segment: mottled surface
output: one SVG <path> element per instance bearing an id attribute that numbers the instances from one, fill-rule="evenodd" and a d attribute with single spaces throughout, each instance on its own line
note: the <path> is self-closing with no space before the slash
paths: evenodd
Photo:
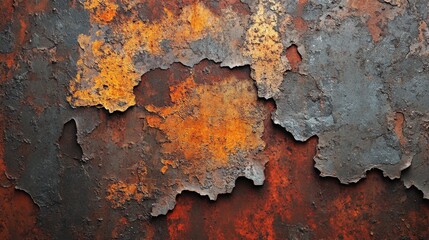
<path id="1" fill-rule="evenodd" d="M 429 197 L 429 148 L 428 3 L 424 0 L 350 0 L 328 1 L 310 0 L 208 1 L 50 0 L 6 1 L 0 2 L 0 97 L 1 101 L 0 132 L 0 239 L 91 239 L 95 238 L 146 239 L 196 239 L 200 238 L 227 239 L 333 239 L 428 238 Z M 372 169 L 378 169 L 393 182 L 372 171 L 366 180 L 350 186 L 342 186 L 334 179 L 321 178 L 316 175 L 337 177 L 342 183 L 356 183 Z M 195 192 L 212 200 L 219 199 L 214 203 L 188 192 Z M 250 179 L 256 187 L 238 177 Z M 232 195 L 218 196 L 233 191 Z"/>

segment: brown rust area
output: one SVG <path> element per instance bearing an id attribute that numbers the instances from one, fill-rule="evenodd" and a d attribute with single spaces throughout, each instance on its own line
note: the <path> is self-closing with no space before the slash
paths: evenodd
<path id="1" fill-rule="evenodd" d="M 29 195 L 23 191 L 15 189 L 15 185 L 12 180 L 8 178 L 6 174 L 7 170 L 4 160 L 4 131 L 6 126 L 4 116 L 0 114 L 0 239 L 48 239 L 47 237 L 37 225 L 37 215 L 39 210 L 36 204 L 34 203 Z"/>
<path id="2" fill-rule="evenodd" d="M 14 0 L 3 0 L 5 1 L 1 1 L 0 5 L 2 10 L 0 13 L 0 31 L 1 29 L 2 31 L 11 20 L 12 22 L 14 9 L 13 4 Z"/>
<path id="3" fill-rule="evenodd" d="M 119 207 L 121 206 L 132 199 L 136 201 L 141 201 L 144 195 L 143 194 L 139 192 L 137 184 L 128 184 L 121 181 L 119 181 L 119 182 L 111 184 L 108 189 L 108 194 L 106 198 L 113 204 L 113 207 Z"/>
<path id="4" fill-rule="evenodd" d="M 28 15 L 19 12 L 14 15 L 14 7 L 13 1 L 2 1 L 0 7 L 2 9 L 1 14 L 5 14 L 5 16 L 2 16 L 0 20 L 0 31 L 7 30 L 8 25 L 12 26 L 12 31 L 17 31 L 14 35 L 15 37 L 12 48 L 10 52 L 4 52 L 0 53 L 0 83 L 5 81 L 13 76 L 13 72 L 17 67 L 16 58 L 21 46 L 25 43 L 26 39 L 26 35 L 28 26 Z M 35 11 L 35 10 L 31 4 L 31 0 L 27 2 L 23 3 L 23 8 L 30 12 Z M 37 9 L 42 10 L 44 9 Z"/>
<path id="5" fill-rule="evenodd" d="M 297 8 L 294 15 L 293 21 L 294 27 L 298 32 L 302 34 L 308 30 L 308 26 L 307 22 L 302 18 L 305 6 L 308 4 L 308 0 L 298 0 L 297 7 Z"/>
<path id="6" fill-rule="evenodd" d="M 29 195 L 22 191 L 16 190 L 13 185 L 8 187 L 0 186 L 0 239 L 48 239 L 37 225 L 37 215 L 39 211 Z"/>
<path id="7" fill-rule="evenodd" d="M 294 44 L 292 45 L 286 49 L 286 56 L 289 62 L 291 67 L 291 71 L 296 72 L 300 71 L 299 70 L 299 66 L 302 60 L 302 57 L 298 50 L 298 47 Z"/>

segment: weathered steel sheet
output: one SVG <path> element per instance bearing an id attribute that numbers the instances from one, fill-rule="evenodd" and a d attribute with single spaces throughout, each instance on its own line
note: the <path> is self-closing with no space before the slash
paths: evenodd
<path id="1" fill-rule="evenodd" d="M 144 1 L 124 0 L 53 1 L 45 0 L 18 1 L 6 0 L 0 3 L 0 96 L 1 100 L 0 189 L 0 238 L 118 238 L 125 239 L 146 238 L 294 238 L 303 239 L 326 238 L 387 238 L 401 236 L 415 239 L 428 237 L 429 207 L 427 200 L 429 196 L 429 145 L 428 3 L 424 0 L 341 0 L 337 1 L 295 0 Z M 331 180 L 319 178 L 314 170 L 312 158 L 321 176 L 337 177 L 342 183 L 355 183 L 365 176 L 369 170 L 378 169 L 389 179 L 401 178 L 406 187 L 414 186 L 423 192 L 423 197 L 415 190 L 406 191 L 400 181 L 391 182 L 374 174 L 358 185 L 342 186 Z M 178 197 L 178 208 L 164 217 L 176 204 L 176 197 L 185 190 L 216 200 L 219 194 L 232 192 L 238 177 L 244 177 L 263 187 L 251 188 L 240 179 L 238 191 L 214 204 L 187 193 Z"/>

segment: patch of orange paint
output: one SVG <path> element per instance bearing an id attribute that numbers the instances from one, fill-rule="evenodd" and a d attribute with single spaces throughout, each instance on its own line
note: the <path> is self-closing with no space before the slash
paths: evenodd
<path id="1" fill-rule="evenodd" d="M 256 102 L 257 98 L 251 81 L 240 81 L 234 78 L 230 78 L 214 85 L 200 85 L 195 83 L 192 76 L 178 85 L 170 88 L 170 96 L 174 106 L 163 107 L 146 106 L 147 110 L 159 116 L 155 121 L 150 118 L 148 124 L 160 129 L 166 134 L 169 141 L 162 144 L 164 153 L 169 155 L 180 152 L 186 160 L 198 162 L 204 161 L 208 171 L 227 164 L 230 156 L 240 151 L 247 152 L 262 148 L 265 144 L 260 137 L 263 131 L 263 118 Z"/>

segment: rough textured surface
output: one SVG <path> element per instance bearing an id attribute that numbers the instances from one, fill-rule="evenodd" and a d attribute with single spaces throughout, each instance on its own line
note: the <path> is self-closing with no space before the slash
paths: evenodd
<path id="1" fill-rule="evenodd" d="M 428 237 L 428 203 L 416 190 L 405 191 L 400 182 L 380 178 L 373 173 L 362 184 L 345 187 L 316 175 L 337 177 L 342 183 L 358 182 L 370 169 L 378 169 L 389 178 L 400 178 L 407 187 L 415 186 L 429 199 L 429 158 L 428 3 L 424 0 L 343 0 L 335 1 L 301 0 L 218 1 L 44 0 L 14 1 L 0 1 L 0 97 L 1 101 L 0 132 L 0 239 L 28 238 L 53 239 L 112 238 L 128 239 L 143 238 L 283 238 L 397 238 L 424 239 Z M 240 188 L 232 196 L 220 197 L 220 203 L 209 203 L 189 193 L 178 198 L 178 207 L 166 216 L 151 218 L 166 213 L 175 206 L 177 195 L 187 190 L 214 199 L 220 194 L 232 192 L 238 177 L 244 177 L 260 185 L 267 179 L 263 187 L 251 188 L 241 180 L 237 181 Z M 313 171 L 313 158 L 320 173 Z"/>
<path id="2" fill-rule="evenodd" d="M 257 186 L 264 182 L 264 166 L 267 161 L 263 155 L 259 154 L 264 148 L 265 144 L 261 137 L 264 129 L 263 120 L 269 116 L 257 101 L 257 94 L 250 78 L 238 70 L 223 69 L 213 62 L 204 61 L 190 69 L 180 64 L 173 64 L 169 70 L 156 69 L 152 74 L 142 76 L 142 85 L 135 89 L 137 106 L 115 116 L 103 115 L 103 124 L 98 125 L 93 131 L 80 135 L 82 149 L 84 154 L 83 159 L 101 167 L 89 176 L 101 173 L 110 179 L 105 182 L 109 199 L 114 207 L 120 207 L 129 200 L 136 200 L 136 203 L 146 206 L 153 216 L 166 213 L 175 206 L 176 195 L 185 190 L 194 191 L 215 200 L 219 193 L 231 192 L 236 178 L 242 176 L 252 179 Z M 163 89 L 167 92 L 146 94 Z M 159 94 L 165 94 L 166 98 L 159 98 Z"/>

